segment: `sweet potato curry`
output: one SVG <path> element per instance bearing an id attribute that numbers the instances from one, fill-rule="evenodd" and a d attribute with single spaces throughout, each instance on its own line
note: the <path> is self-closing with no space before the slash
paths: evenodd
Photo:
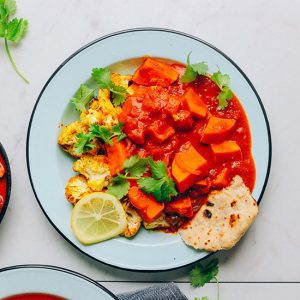
<path id="1" fill-rule="evenodd" d="M 257 213 L 256 203 L 251 196 L 255 181 L 255 167 L 251 151 L 251 135 L 246 115 L 240 102 L 229 88 L 230 80 L 229 76 L 218 71 L 212 74 L 208 74 L 208 66 L 203 62 L 191 64 L 189 58 L 186 65 L 178 63 L 171 63 L 155 58 L 147 57 L 133 75 L 123 75 L 116 73 L 111 73 L 109 68 L 94 68 L 92 74 L 92 79 L 97 85 L 97 89 L 82 84 L 72 101 L 80 114 L 80 119 L 63 128 L 58 139 L 59 145 L 76 159 L 72 168 L 79 174 L 69 179 L 66 188 L 66 198 L 74 205 L 88 194 L 95 192 L 104 192 L 112 195 L 120 201 L 126 215 L 127 226 L 121 235 L 128 237 L 136 236 L 142 224 L 146 229 L 162 230 L 166 232 L 183 232 L 190 229 L 194 218 L 198 218 L 202 222 L 215 220 L 210 207 L 215 206 L 216 219 L 221 209 L 228 220 L 229 229 L 240 225 L 237 242 L 250 225 Z M 240 183 L 247 194 L 241 193 L 227 199 L 235 180 Z M 243 200 L 255 207 L 254 212 L 233 203 Z M 223 206 L 216 210 L 217 205 L 208 199 L 213 196 L 225 201 Z M 225 248 L 221 245 L 207 248 L 212 251 Z M 244 217 L 248 219 L 247 224 L 239 224 L 238 220 Z M 200 236 L 200 228 L 193 228 L 193 235 Z M 231 210 L 236 206 L 235 211 L 229 213 L 224 207 L 228 204 Z M 211 229 L 219 225 L 212 223 Z M 200 248 L 205 249 L 205 242 Z M 218 243 L 223 238 L 219 236 Z M 190 242 L 191 246 L 197 247 Z"/>

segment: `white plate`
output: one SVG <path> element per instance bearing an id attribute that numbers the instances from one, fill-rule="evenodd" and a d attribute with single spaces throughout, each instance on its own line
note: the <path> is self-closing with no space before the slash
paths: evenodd
<path id="1" fill-rule="evenodd" d="M 0 270 L 0 299 L 6 297 L 19 294 L 34 293 L 44 293 L 62 297 L 67 299 L 78 300 L 87 299 L 112 300 L 117 299 L 114 295 L 105 288 L 91 279 L 72 271 L 51 266 L 26 265 L 22 266 L 16 266 L 3 269 Z"/>
<path id="2" fill-rule="evenodd" d="M 64 238 L 82 252 L 99 261 L 124 269 L 149 271 L 173 269 L 189 264 L 206 257 L 210 253 L 197 251 L 185 245 L 177 235 L 143 230 L 133 239 L 118 238 L 90 246 L 84 246 L 74 236 L 69 225 L 72 206 L 66 201 L 64 193 L 65 184 L 72 175 L 72 159 L 57 146 L 58 126 L 61 123 L 67 124 L 78 118 L 78 114 L 69 103 L 69 99 L 73 96 L 80 84 L 88 79 L 93 67 L 111 65 L 118 62 L 147 55 L 165 58 L 185 63 L 187 55 L 192 50 L 193 61 L 207 61 L 211 73 L 219 68 L 230 75 L 232 82 L 231 87 L 241 102 L 247 114 L 251 129 L 253 146 L 252 150 L 257 170 L 256 177 L 256 184 L 253 193 L 254 198 L 260 201 L 267 182 L 271 159 L 271 138 L 267 118 L 261 101 L 251 82 L 235 63 L 220 51 L 203 41 L 189 35 L 164 29 L 146 28 L 148 29 L 136 29 L 119 32 L 101 38 L 80 49 L 70 57 L 58 68 L 45 85 L 34 108 L 29 126 L 27 140 L 27 159 L 28 169 L 33 189 L 40 205 L 48 219 Z"/>

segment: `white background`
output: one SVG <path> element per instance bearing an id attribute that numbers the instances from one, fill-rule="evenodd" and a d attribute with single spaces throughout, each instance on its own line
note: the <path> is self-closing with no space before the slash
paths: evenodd
<path id="1" fill-rule="evenodd" d="M 216 288 L 214 284 L 207 285 L 204 289 L 192 289 L 187 282 L 189 267 L 170 272 L 148 274 L 128 272 L 109 267 L 89 259 L 70 246 L 49 224 L 35 200 L 28 178 L 25 155 L 26 135 L 30 115 L 39 93 L 48 78 L 64 59 L 85 44 L 105 34 L 129 28 L 151 26 L 180 30 L 199 37 L 211 43 L 226 53 L 243 69 L 255 86 L 262 99 L 270 121 L 273 144 L 273 159 L 269 183 L 260 206 L 260 215 L 244 239 L 232 251 L 217 254 L 220 261 L 219 281 L 226 282 L 221 285 L 221 299 L 283 299 L 297 299 L 296 292 L 300 292 L 300 284 L 294 283 L 285 284 L 281 282 L 300 282 L 300 237 L 299 230 L 300 208 L 299 192 L 300 142 L 299 117 L 300 101 L 299 97 L 300 41 L 300 2 L 296 0 L 283 1 L 259 0 L 246 1 L 232 0 L 223 1 L 219 0 L 186 1 L 172 0 L 111 0 L 107 1 L 93 0 L 18 0 L 18 16 L 29 19 L 30 24 L 29 32 L 21 45 L 10 49 L 17 64 L 31 82 L 27 86 L 14 72 L 4 52 L 4 46 L 0 43 L 0 140 L 7 150 L 11 162 L 13 186 L 9 208 L 0 228 L 0 267 L 31 263 L 50 264 L 72 269 L 101 282 L 115 293 L 151 285 L 151 281 L 176 281 L 189 298 L 206 295 L 216 299 Z M 274 283 L 259 283 L 255 282 L 280 282 Z"/>

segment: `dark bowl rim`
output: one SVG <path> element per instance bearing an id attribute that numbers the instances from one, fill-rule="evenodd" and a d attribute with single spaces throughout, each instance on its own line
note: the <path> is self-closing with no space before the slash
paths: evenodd
<path id="1" fill-rule="evenodd" d="M 236 68 L 245 79 L 254 93 L 259 103 L 262 110 L 266 125 L 268 136 L 269 151 L 267 171 L 265 179 L 260 196 L 257 200 L 258 205 L 262 198 L 266 188 L 270 173 L 272 157 L 272 145 L 269 121 L 261 99 L 253 84 L 247 76 L 242 70 L 230 57 L 214 46 L 204 40 L 189 34 L 183 32 L 165 28 L 147 27 L 142 27 L 140 28 L 135 28 L 127 29 L 111 33 L 101 37 L 83 46 L 72 54 L 66 59 L 61 64 L 51 75 L 43 87 L 36 101 L 30 119 L 27 132 L 26 147 L 26 156 L 27 168 L 32 188 L 37 201 L 44 214 L 50 223 L 64 239 L 76 249 L 88 257 L 96 261 L 111 267 L 127 271 L 144 273 L 163 272 L 179 269 L 188 266 L 206 259 L 214 254 L 214 252 L 209 253 L 204 257 L 196 261 L 189 263 L 180 266 L 162 269 L 136 269 L 118 266 L 108 263 L 96 258 L 82 250 L 72 242 L 60 231 L 47 214 L 38 198 L 31 175 L 29 157 L 29 143 L 31 127 L 36 108 L 44 92 L 48 85 L 61 68 L 62 68 L 74 57 L 84 50 L 92 45 L 108 38 L 127 33 L 135 32 L 148 31 L 166 32 L 184 36 L 197 41 L 209 47 L 220 54 L 232 64 L 236 67 Z"/>
<path id="2" fill-rule="evenodd" d="M 45 269 L 57 271 L 69 274 L 84 280 L 88 282 L 93 284 L 99 288 L 104 291 L 114 299 L 118 300 L 118 299 L 113 293 L 96 281 L 87 276 L 75 271 L 60 267 L 49 265 L 31 264 L 28 264 L 24 265 L 17 265 L 6 267 L 0 269 L 0 273 L 3 273 L 9 271 L 23 269 Z"/>
<path id="3" fill-rule="evenodd" d="M 4 205 L 0 213 L 0 223 L 1 223 L 3 219 L 7 209 L 9 203 L 11 191 L 11 184 L 12 186 L 11 179 L 11 172 L 9 160 L 6 152 L 3 146 L 0 141 L 0 154 L 2 155 L 5 165 L 6 171 L 5 175 L 7 180 L 6 185 L 6 192 Z"/>

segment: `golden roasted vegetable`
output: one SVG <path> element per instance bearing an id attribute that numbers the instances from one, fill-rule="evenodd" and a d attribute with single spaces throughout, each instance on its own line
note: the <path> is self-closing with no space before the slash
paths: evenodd
<path id="1" fill-rule="evenodd" d="M 87 183 L 87 179 L 82 175 L 77 175 L 75 176 L 70 178 L 65 188 L 65 193 L 67 200 L 71 203 L 75 205 L 81 198 L 87 194 L 92 192 Z"/>
<path id="2" fill-rule="evenodd" d="M 166 228 L 170 227 L 170 225 L 165 219 L 165 215 L 163 212 L 160 217 L 149 223 L 143 221 L 143 225 L 145 228 L 146 229 L 162 228 Z"/>
<path id="3" fill-rule="evenodd" d="M 92 156 L 88 155 L 84 155 L 78 160 L 74 162 L 73 166 L 73 170 L 83 175 L 87 179 L 87 183 L 90 188 L 94 191 L 102 191 L 103 187 L 108 185 L 108 181 L 110 176 L 109 168 L 107 163 L 107 159 L 105 156 L 101 155 Z"/>
<path id="4" fill-rule="evenodd" d="M 138 213 L 130 203 L 129 201 L 126 201 L 122 203 L 124 210 L 126 214 L 127 224 L 127 226 L 123 234 L 122 235 L 128 238 L 135 236 L 140 228 L 142 220 L 141 216 Z"/>
<path id="5" fill-rule="evenodd" d="M 89 130 L 89 126 L 79 121 L 76 121 L 64 127 L 63 128 L 60 133 L 58 139 L 58 143 L 63 149 L 74 157 L 81 157 L 82 155 L 83 154 L 79 154 L 74 150 L 74 146 L 77 142 L 77 138 L 76 135 L 79 133 L 87 133 Z M 96 155 L 103 146 L 102 145 L 100 141 L 96 139 L 94 139 L 90 142 L 96 147 L 85 152 L 85 154 Z"/>

